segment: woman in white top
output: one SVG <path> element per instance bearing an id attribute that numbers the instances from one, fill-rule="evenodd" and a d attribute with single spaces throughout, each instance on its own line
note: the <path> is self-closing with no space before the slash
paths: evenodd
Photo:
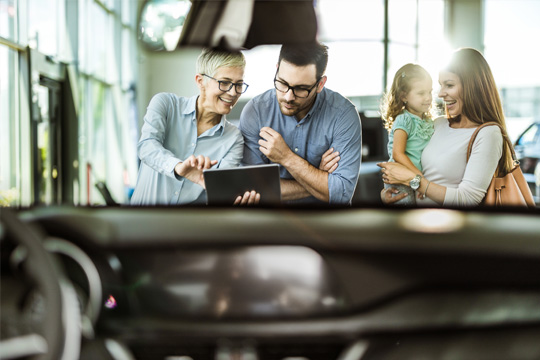
<path id="1" fill-rule="evenodd" d="M 444 101 L 446 116 L 435 119 L 433 136 L 423 152 L 421 160 L 424 174 L 416 173 L 396 162 L 386 162 L 378 164 L 382 169 L 383 181 L 388 184 L 403 184 L 416 188 L 418 206 L 474 206 L 481 203 L 498 165 L 501 172 L 505 173 L 511 169 L 512 163 L 511 153 L 503 139 L 500 129 L 496 126 L 485 127 L 479 133 L 473 145 L 470 158 L 466 159 L 468 143 L 476 127 L 487 122 L 496 122 L 506 129 L 502 105 L 490 67 L 480 52 L 471 48 L 461 48 L 454 53 L 447 67 L 440 72 L 439 79 L 441 89 L 438 95 Z M 381 192 L 384 203 L 392 203 L 407 196 L 405 194 L 391 197 L 391 192 L 396 193 L 395 188 Z"/>

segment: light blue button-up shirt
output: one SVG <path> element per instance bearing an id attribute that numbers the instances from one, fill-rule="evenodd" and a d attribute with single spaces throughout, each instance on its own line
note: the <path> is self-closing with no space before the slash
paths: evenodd
<path id="1" fill-rule="evenodd" d="M 241 115 L 239 128 L 244 136 L 245 142 L 243 164 L 250 165 L 270 163 L 269 159 L 259 150 L 260 131 L 261 127 L 270 127 L 281 134 L 286 143 L 293 152 L 307 161 L 313 166 L 318 168 L 324 152 L 333 147 L 335 151 L 339 151 L 340 160 L 338 168 L 328 176 L 328 181 L 330 204 L 347 204 L 351 201 L 357 182 L 361 160 L 361 122 L 355 106 L 347 99 L 341 95 L 324 87 L 322 92 L 318 94 L 313 106 L 305 117 L 299 121 L 294 117 L 283 115 L 279 107 L 275 89 L 271 89 L 249 101 L 244 108 Z M 314 196 L 289 203 L 321 203 Z M 280 166 L 280 176 L 284 179 L 293 179 L 292 175 L 282 166 Z"/>
<path id="2" fill-rule="evenodd" d="M 207 156 L 212 160 L 218 160 L 217 168 L 238 167 L 241 161 L 243 150 L 243 138 L 238 128 L 226 120 L 224 115 L 219 123 L 199 136 L 197 136 L 196 104 L 197 96 L 188 98 L 169 93 L 159 93 L 153 97 L 147 109 L 138 146 L 138 154 L 141 161 L 136 186 L 131 201 L 132 205 L 143 205 L 166 204 L 172 205 L 198 203 L 204 204 L 206 200 L 206 193 L 202 187 L 190 181 L 175 174 L 174 169 L 177 164 L 192 155 L 200 155 Z"/>

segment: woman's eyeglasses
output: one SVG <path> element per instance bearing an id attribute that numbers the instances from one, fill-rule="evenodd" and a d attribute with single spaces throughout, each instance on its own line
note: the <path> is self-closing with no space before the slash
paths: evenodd
<path id="1" fill-rule="evenodd" d="M 237 94 L 242 94 L 246 91 L 249 86 L 248 84 L 242 82 L 240 83 L 234 83 L 230 81 L 218 80 L 212 77 L 205 74 L 202 74 L 202 75 L 214 80 L 218 82 L 220 91 L 227 92 L 234 86 Z"/>

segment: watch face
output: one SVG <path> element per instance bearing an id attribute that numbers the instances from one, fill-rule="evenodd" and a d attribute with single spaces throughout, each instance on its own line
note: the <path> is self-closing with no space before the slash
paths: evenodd
<path id="1" fill-rule="evenodd" d="M 419 188 L 421 177 L 418 175 L 411 180 L 409 185 L 413 190 L 417 190 Z"/>

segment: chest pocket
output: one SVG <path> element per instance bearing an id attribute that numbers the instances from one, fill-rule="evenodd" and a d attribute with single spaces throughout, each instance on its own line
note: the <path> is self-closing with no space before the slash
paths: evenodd
<path id="1" fill-rule="evenodd" d="M 330 147 L 331 146 L 318 144 L 308 143 L 307 146 L 307 150 L 306 152 L 307 158 L 306 160 L 312 165 L 317 168 L 319 167 L 322 157 L 322 156 Z"/>

